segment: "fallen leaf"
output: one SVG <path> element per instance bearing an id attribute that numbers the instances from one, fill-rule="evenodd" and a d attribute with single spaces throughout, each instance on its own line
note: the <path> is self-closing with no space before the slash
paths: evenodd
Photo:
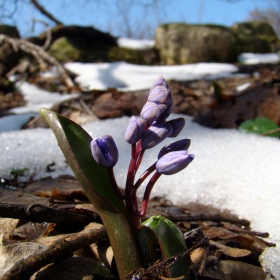
<path id="1" fill-rule="evenodd" d="M 238 258 L 247 256 L 251 254 L 251 252 L 249 250 L 236 248 L 231 247 L 220 244 L 219 243 L 212 240 L 210 240 L 210 244 L 213 245 L 219 249 L 217 250 L 225 255 L 235 258 Z"/>
<path id="2" fill-rule="evenodd" d="M 50 280 L 48 279 L 57 280 L 65 279 L 78 280 L 90 280 L 94 279 L 94 274 L 98 279 L 98 275 L 102 276 L 103 279 L 114 278 L 104 264 L 101 263 L 95 260 L 90 258 L 80 257 L 71 257 L 71 258 L 54 263 L 44 267 L 30 278 L 32 280 Z"/>
<path id="3" fill-rule="evenodd" d="M 216 264 L 211 266 L 207 266 L 206 268 L 202 274 L 202 276 L 210 277 L 215 279 L 226 280 L 239 280 L 243 279 L 250 280 L 264 280 L 266 276 L 265 273 L 261 267 L 255 266 L 242 262 L 230 260 L 222 260 L 224 261 L 220 261 Z"/>

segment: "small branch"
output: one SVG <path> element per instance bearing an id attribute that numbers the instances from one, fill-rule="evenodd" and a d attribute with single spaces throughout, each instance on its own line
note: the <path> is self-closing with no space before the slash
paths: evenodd
<path id="1" fill-rule="evenodd" d="M 0 203 L 0 217 L 19 219 L 29 220 L 29 221 L 41 223 L 42 222 L 58 223 L 67 224 L 86 224 L 90 222 L 101 222 L 100 217 L 96 214 L 89 214 L 73 212 L 66 210 L 55 209 L 53 208 L 38 204 L 34 204 L 29 206 L 27 205 L 21 205 L 6 203 Z"/>
<path id="2" fill-rule="evenodd" d="M 5 273 L 0 280 L 23 280 L 28 279 L 37 271 L 41 268 L 49 264 L 62 259 L 66 259 L 72 256 L 74 251 L 89 245 L 98 241 L 106 237 L 107 235 L 104 227 L 98 229 L 94 229 L 86 230 L 73 236 L 73 235 L 67 238 L 62 238 L 57 241 L 46 250 L 38 254 L 32 255 L 15 263 L 12 268 Z"/>
<path id="3" fill-rule="evenodd" d="M 74 86 L 74 84 L 71 79 L 68 75 L 63 67 L 55 58 L 51 56 L 46 52 L 45 52 L 43 48 L 39 46 L 25 40 L 12 38 L 3 34 L 0 34 L 0 43 L 4 41 L 10 43 L 14 48 L 16 52 L 18 48 L 19 49 L 24 52 L 29 54 L 36 58 L 41 65 L 43 60 L 44 60 L 50 64 L 56 66 L 65 84 L 70 91 Z"/>
<path id="4" fill-rule="evenodd" d="M 58 25 L 62 25 L 64 24 L 57 19 L 51 14 L 42 6 L 36 1 L 38 0 L 31 0 L 31 3 L 44 15 L 52 21 Z"/>
<path id="5" fill-rule="evenodd" d="M 47 23 L 44 21 L 36 19 L 32 19 L 32 31 L 34 31 L 35 23 L 38 22 L 44 25 L 46 29 L 46 40 L 42 48 L 45 50 L 48 48 L 51 42 L 51 37 L 52 39 L 51 33 L 51 29 L 49 27 L 48 23 Z"/>

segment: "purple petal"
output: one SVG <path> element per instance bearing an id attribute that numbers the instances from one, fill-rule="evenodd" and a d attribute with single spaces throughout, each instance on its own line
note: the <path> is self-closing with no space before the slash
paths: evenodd
<path id="1" fill-rule="evenodd" d="M 142 118 L 140 117 L 138 118 L 134 116 L 132 116 L 128 125 L 127 129 L 125 133 L 125 141 L 129 143 L 130 144 L 134 144 L 139 141 L 142 136 L 143 132 L 145 131 L 146 125 L 146 121 Z"/>
<path id="2" fill-rule="evenodd" d="M 104 167 L 108 168 L 111 167 L 115 166 L 118 160 L 118 150 L 113 138 L 109 135 L 104 135 L 99 138 L 94 138 L 91 142 L 91 149 L 93 157 L 97 163 Z"/>
<path id="3" fill-rule="evenodd" d="M 167 122 L 170 123 L 172 125 L 173 131 L 171 135 L 168 136 L 172 138 L 173 138 L 178 136 L 180 132 L 181 132 L 185 125 L 185 119 L 183 118 L 176 118 L 178 119 L 174 119 Z"/>
<path id="4" fill-rule="evenodd" d="M 172 104 L 172 96 L 170 90 L 163 86 L 157 86 L 151 91 L 148 97 L 148 101 L 151 102 L 153 102 L 157 104 L 164 104 L 168 106 L 171 102 Z"/>
<path id="5" fill-rule="evenodd" d="M 164 111 L 167 107 L 166 105 L 162 104 L 155 104 L 157 103 L 147 101 L 143 107 L 141 112 L 140 114 L 143 119 L 149 124 L 151 124 L 156 121 L 159 117 Z"/>
<path id="6" fill-rule="evenodd" d="M 158 159 L 159 159 L 166 154 L 170 152 L 177 151 L 183 151 L 183 150 L 187 151 L 191 143 L 191 140 L 189 139 L 183 139 L 178 141 L 177 141 L 167 145 L 163 147 L 160 151 L 158 155 Z"/>
<path id="7" fill-rule="evenodd" d="M 158 122 L 156 122 L 146 130 L 143 134 L 141 144 L 142 142 L 142 148 L 144 149 L 148 149 L 152 148 L 161 142 L 169 136 L 172 132 L 172 126 L 169 124 L 165 122 L 156 123 Z"/>
<path id="8" fill-rule="evenodd" d="M 172 175 L 182 170 L 189 165 L 194 158 L 194 155 L 190 154 L 189 155 L 187 151 L 173 151 L 175 152 L 170 152 L 160 158 L 156 164 L 156 170 L 161 174 L 168 175 Z"/>
<path id="9" fill-rule="evenodd" d="M 173 106 L 173 101 L 172 101 L 163 112 L 157 119 L 157 121 L 164 121 L 170 116 Z"/>
<path id="10" fill-rule="evenodd" d="M 169 89 L 168 83 L 166 81 L 163 77 L 159 77 L 154 83 L 150 89 L 150 93 L 155 87 L 159 86 L 163 86 L 168 89 Z"/>

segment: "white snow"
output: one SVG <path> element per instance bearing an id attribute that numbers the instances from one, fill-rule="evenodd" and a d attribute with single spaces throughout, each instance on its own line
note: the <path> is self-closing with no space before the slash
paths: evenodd
<path id="1" fill-rule="evenodd" d="M 251 65 L 263 63 L 264 64 L 275 64 L 280 62 L 280 59 L 278 54 L 276 53 L 258 54 L 250 53 L 243 53 L 238 56 L 238 61 L 244 64 Z"/>
<path id="2" fill-rule="evenodd" d="M 21 114 L 32 112 L 38 112 L 41 107 L 44 107 L 49 108 L 54 104 L 68 99 L 73 98 L 78 96 L 78 94 L 74 94 L 68 95 L 70 94 L 61 95 L 60 93 L 52 92 L 51 93 L 45 90 L 40 89 L 37 87 L 26 82 L 21 82 L 23 83 L 18 83 L 17 87 L 20 93 L 21 92 L 24 96 L 24 98 L 27 103 L 26 106 L 14 108 L 10 110 L 12 113 Z"/>
<path id="3" fill-rule="evenodd" d="M 131 49 L 142 50 L 150 49 L 154 47 L 155 43 L 155 41 L 153 40 L 142 40 L 119 37 L 117 41 L 119 47 L 127 48 Z"/>
<path id="4" fill-rule="evenodd" d="M 185 170 L 173 176 L 162 176 L 154 188 L 151 196 L 164 195 L 174 203 L 185 204 L 193 201 L 215 206 L 220 209 L 227 209 L 243 218 L 250 220 L 253 230 L 262 231 L 268 231 L 270 235 L 269 241 L 276 243 L 278 247 L 266 249 L 262 257 L 262 262 L 266 270 L 273 274 L 276 279 L 280 279 L 279 263 L 280 225 L 278 218 L 280 211 L 280 183 L 279 179 L 280 153 L 280 144 L 279 139 L 258 136 L 251 134 L 245 134 L 235 130 L 227 129 L 216 130 L 203 127 L 193 122 L 190 117 L 186 116 L 186 126 L 177 139 L 189 138 L 193 141 L 189 151 L 195 154 L 195 159 Z M 137 66 L 121 62 L 97 64 L 67 63 L 67 68 L 79 75 L 77 81 L 87 88 L 103 88 L 114 87 L 127 90 L 149 88 L 157 77 L 161 75 L 166 79 L 187 80 L 225 73 L 229 74 L 238 71 L 236 67 L 229 64 L 205 63 L 177 66 Z M 51 130 L 40 128 L 21 131 L 8 131 L 7 121 L 16 130 L 20 128 L 19 124 L 13 122 L 12 117 L 0 120 L 0 177 L 7 177 L 12 169 L 29 168 L 26 176 L 33 175 L 37 178 L 51 175 L 55 177 L 60 174 L 72 174 L 59 148 Z M 129 157 L 130 146 L 124 140 L 124 133 L 130 118 L 125 117 L 115 119 L 91 122 L 83 127 L 93 136 L 100 136 L 106 134 L 110 134 L 114 137 L 119 149 L 120 157 L 119 162 L 115 168 L 116 176 L 119 185 L 124 186 Z M 24 110 L 29 112 L 45 106 L 50 108 L 51 104 L 60 101 L 61 95 L 38 90 L 25 82 L 20 88 L 26 96 L 29 105 Z M 165 144 L 174 141 L 169 139 L 157 147 L 146 152 L 140 171 L 142 171 L 156 160 L 159 149 Z M 55 171 L 51 174 L 46 172 L 46 166 L 55 161 Z M 61 98 L 70 98 L 66 95 Z M 140 193 L 144 191 L 142 186 Z"/>
<path id="5" fill-rule="evenodd" d="M 210 78 L 214 75 L 216 79 L 219 76 L 224 76 L 238 71 L 237 67 L 233 65 L 225 63 L 200 63 L 183 65 L 167 66 L 142 66 L 131 64 L 125 62 L 103 63 L 88 63 L 86 64 L 77 62 L 65 63 L 65 68 L 77 75 L 78 75 L 75 80 L 84 90 L 89 90 L 96 89 L 105 90 L 109 87 L 114 87 L 120 90 L 126 91 L 133 90 L 138 90 L 150 88 L 151 84 L 160 76 L 162 76 L 167 80 L 173 79 L 179 81 L 192 80 L 204 78 Z"/>

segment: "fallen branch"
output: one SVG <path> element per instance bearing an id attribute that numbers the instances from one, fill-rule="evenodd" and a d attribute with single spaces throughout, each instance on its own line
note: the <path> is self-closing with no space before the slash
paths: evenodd
<path id="1" fill-rule="evenodd" d="M 100 217 L 95 213 L 90 214 L 74 212 L 68 211 L 70 210 L 56 209 L 39 204 L 25 205 L 20 205 L 8 203 L 0 203 L 0 217 L 8 218 L 21 219 L 28 220 L 32 222 L 36 222 L 40 223 L 45 222 L 55 223 L 70 224 L 86 224 L 92 222 L 96 222 L 100 223 L 101 221 Z"/>
<path id="2" fill-rule="evenodd" d="M 13 265 L 13 267 L 9 270 L 2 276 L 1 280 L 29 280 L 32 275 L 40 269 L 45 266 L 58 260 L 66 259 L 72 256 L 75 251 L 89 245 L 94 243 L 107 236 L 104 226 L 99 229 L 92 229 L 86 230 L 82 233 L 77 234 L 69 237 L 60 239 L 43 252 L 33 255 L 32 255 L 25 259 L 23 259 Z"/>
<path id="3" fill-rule="evenodd" d="M 73 89 L 74 85 L 74 84 L 64 68 L 55 58 L 51 56 L 41 47 L 25 40 L 21 39 L 12 38 L 6 35 L 2 34 L 0 34 L 0 44 L 3 42 L 7 42 L 13 46 L 15 52 L 19 51 L 20 50 L 31 55 L 37 59 L 39 63 L 40 64 L 45 68 L 43 61 L 45 61 L 52 65 L 56 67 L 62 78 L 62 79 L 69 90 Z"/>

